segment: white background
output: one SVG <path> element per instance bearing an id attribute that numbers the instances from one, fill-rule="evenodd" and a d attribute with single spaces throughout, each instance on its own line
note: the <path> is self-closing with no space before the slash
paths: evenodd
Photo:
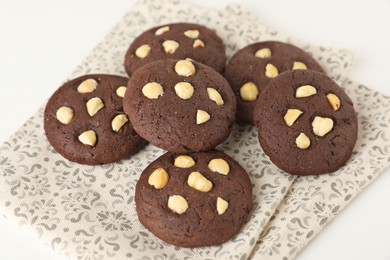
<path id="1" fill-rule="evenodd" d="M 45 0 L 0 0 L 0 144 L 4 141 L 36 111 L 64 81 L 81 61 L 133 4 L 134 0 L 99 1 L 95 0 L 69 0 L 65 1 Z M 240 0 L 240 4 L 249 9 L 260 17 L 263 22 L 276 28 L 280 31 L 308 42 L 321 45 L 341 47 L 353 51 L 355 55 L 355 61 L 350 73 L 350 78 L 390 96 L 389 72 L 390 50 L 390 0 L 350 1 L 331 0 L 325 1 L 297 0 L 291 1 L 269 0 Z M 390 170 L 387 170 L 333 221 L 302 251 L 297 260 L 313 260 L 344 259 L 365 260 L 370 259 L 381 260 L 390 259 Z M 0 216 L 0 258 L 9 260 L 26 259 L 55 260 L 64 258 L 42 244 L 29 233 Z M 232 1 L 187 0 L 211 8 L 220 8 Z"/>

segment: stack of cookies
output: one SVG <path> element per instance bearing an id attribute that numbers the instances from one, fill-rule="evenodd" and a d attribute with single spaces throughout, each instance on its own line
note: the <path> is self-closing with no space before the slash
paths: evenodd
<path id="1" fill-rule="evenodd" d="M 242 123 L 253 124 L 258 128 L 260 145 L 276 166 L 292 174 L 303 175 L 329 173 L 344 165 L 350 156 L 357 137 L 357 121 L 352 102 L 340 87 L 324 74 L 323 69 L 310 55 L 290 44 L 272 41 L 255 43 L 244 48 L 234 55 L 225 69 L 226 56 L 223 42 L 214 31 L 198 24 L 179 23 L 159 26 L 145 31 L 130 46 L 125 57 L 125 69 L 130 78 L 102 74 L 87 75 L 71 80 L 59 88 L 49 100 L 44 113 L 44 127 L 49 142 L 59 153 L 69 160 L 82 164 L 96 165 L 116 162 L 135 154 L 149 142 L 158 147 L 168 151 L 149 165 L 140 175 L 135 192 L 135 201 L 139 220 L 148 230 L 161 239 L 174 245 L 185 247 L 211 246 L 225 242 L 240 230 L 248 218 L 252 209 L 252 185 L 246 171 L 233 159 L 215 148 L 227 139 L 237 118 Z"/>
<path id="2" fill-rule="evenodd" d="M 324 70 L 315 60 L 302 50 L 290 44 L 278 42 L 269 41 L 255 43 L 243 48 L 234 55 L 227 66 L 224 75 L 231 85 L 237 100 L 237 117 L 242 121 L 249 124 L 254 124 L 258 129 L 258 136 L 261 147 L 275 165 L 291 174 L 300 175 L 315 175 L 333 172 L 345 164 L 350 157 L 357 138 L 357 117 L 351 100 L 346 94 L 334 81 L 324 74 Z"/>

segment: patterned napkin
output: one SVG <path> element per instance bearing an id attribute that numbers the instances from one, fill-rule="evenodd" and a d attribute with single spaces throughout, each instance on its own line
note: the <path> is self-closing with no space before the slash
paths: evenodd
<path id="1" fill-rule="evenodd" d="M 146 166 L 165 151 L 150 145 L 135 156 L 117 163 L 100 166 L 87 166 L 75 164 L 64 159 L 49 145 L 43 131 L 43 105 L 0 149 L 0 213 L 21 226 L 34 232 L 40 240 L 56 251 L 72 259 L 244 259 L 251 256 L 255 259 L 292 259 L 304 245 L 318 233 L 324 225 L 381 172 L 390 164 L 390 132 L 385 130 L 390 121 L 390 99 L 355 83 L 347 82 L 344 87 L 354 102 L 359 115 L 359 138 L 353 156 L 347 165 L 333 174 L 324 176 L 294 177 L 278 169 L 271 163 L 258 144 L 256 127 L 236 125 L 230 137 L 218 148 L 234 158 L 248 171 L 253 185 L 254 210 L 249 221 L 234 238 L 220 246 L 193 249 L 179 248 L 162 242 L 142 227 L 137 218 L 134 201 L 134 188 L 139 175 Z M 261 24 L 256 16 L 236 5 L 231 5 L 220 11 L 201 8 L 175 0 L 152 1 L 142 0 L 135 5 L 81 64 L 77 68 L 70 78 L 89 73 L 107 73 L 124 75 L 123 58 L 130 42 L 143 31 L 154 25 L 182 21 L 199 23 L 215 29 L 226 45 L 228 55 L 253 42 L 267 40 L 279 40 L 294 43 L 313 55 L 325 69 L 330 76 L 340 84 L 344 83 L 352 58 L 349 52 L 334 48 L 314 46 L 297 41 Z"/>
<path id="2" fill-rule="evenodd" d="M 357 141 L 351 158 L 346 165 L 334 173 L 320 176 L 308 176 L 296 178 L 271 219 L 263 230 L 251 255 L 253 259 L 291 259 L 312 239 L 354 198 L 390 165 L 390 98 L 357 83 L 349 80 L 342 87 L 352 99 L 358 115 L 359 128 Z"/>

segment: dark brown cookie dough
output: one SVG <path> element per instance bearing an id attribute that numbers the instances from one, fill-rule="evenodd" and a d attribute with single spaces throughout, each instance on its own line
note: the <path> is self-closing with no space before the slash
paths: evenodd
<path id="1" fill-rule="evenodd" d="M 254 115 L 255 123 L 259 131 L 259 141 L 264 151 L 275 165 L 289 173 L 296 175 L 314 175 L 332 172 L 344 165 L 351 156 L 357 137 L 357 117 L 351 100 L 338 85 L 323 73 L 309 70 L 286 71 L 269 83 L 262 93 L 257 102 Z"/>
<path id="2" fill-rule="evenodd" d="M 246 123 L 253 124 L 253 112 L 257 98 L 262 95 L 262 91 L 269 82 L 280 73 L 293 69 L 309 69 L 323 72 L 323 70 L 317 62 L 304 51 L 290 44 L 273 41 L 261 42 L 252 44 L 238 51 L 229 62 L 226 68 L 224 75 L 232 87 L 237 99 L 237 118 Z"/>
<path id="3" fill-rule="evenodd" d="M 166 59 L 154 62 L 146 65 L 135 72 L 129 81 L 127 91 L 123 101 L 124 109 L 138 134 L 156 146 L 172 152 L 183 153 L 194 151 L 205 151 L 213 148 L 225 140 L 229 135 L 235 121 L 236 101 L 233 93 L 228 83 L 221 75 L 211 68 L 203 64 L 187 60 L 170 60 Z"/>
<path id="4" fill-rule="evenodd" d="M 150 164 L 142 173 L 136 186 L 135 197 L 136 208 L 140 222 L 152 233 L 167 243 L 183 247 L 196 247 L 217 245 L 226 241 L 239 231 L 248 218 L 252 208 L 252 186 L 246 171 L 234 160 L 220 151 L 213 150 L 208 152 L 192 153 L 185 155 L 174 154 L 169 152 L 163 155 Z"/>
<path id="5" fill-rule="evenodd" d="M 49 142 L 54 147 L 56 151 L 69 160 L 82 164 L 96 165 L 115 162 L 128 157 L 137 152 L 148 143 L 136 133 L 123 110 L 122 101 L 128 80 L 128 78 L 111 75 L 97 75 L 86 75 L 67 82 L 54 93 L 48 102 L 44 114 L 44 128 Z"/>
<path id="6" fill-rule="evenodd" d="M 151 62 L 162 59 L 183 59 L 190 58 L 207 65 L 222 73 L 225 67 L 226 59 L 225 49 L 222 41 L 215 32 L 204 26 L 196 24 L 186 23 L 177 23 L 171 24 L 163 25 L 149 29 L 136 38 L 127 51 L 125 58 L 125 69 L 128 75 L 132 75 L 140 67 Z"/>

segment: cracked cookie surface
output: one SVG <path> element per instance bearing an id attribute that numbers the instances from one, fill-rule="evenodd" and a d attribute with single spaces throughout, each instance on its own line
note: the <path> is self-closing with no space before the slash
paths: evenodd
<path id="1" fill-rule="evenodd" d="M 61 155 L 69 160 L 82 164 L 96 165 L 115 162 L 128 157 L 137 152 L 148 143 L 138 135 L 133 128 L 123 110 L 122 100 L 126 89 L 128 78 L 113 75 L 95 74 L 82 76 L 71 80 L 63 85 L 52 95 L 47 104 L 44 113 L 44 128 L 49 142 Z"/>
<path id="2" fill-rule="evenodd" d="M 312 175 L 328 173 L 335 171 L 346 163 L 352 153 L 357 137 L 357 117 L 351 100 L 341 88 L 332 80 L 324 74 L 315 71 L 305 70 L 283 72 L 277 78 L 270 82 L 257 102 L 254 115 L 255 124 L 258 128 L 260 145 L 275 165 L 289 173 L 296 175 Z"/>
<path id="3" fill-rule="evenodd" d="M 168 59 L 158 61 L 145 65 L 134 73 L 128 83 L 128 88 L 123 101 L 124 109 L 138 134 L 156 146 L 172 152 L 183 153 L 194 151 L 203 151 L 212 149 L 228 137 L 235 121 L 236 101 L 233 93 L 228 83 L 221 75 L 211 68 L 200 63 L 188 60 L 172 60 Z"/>
<path id="4" fill-rule="evenodd" d="M 140 222 L 152 233 L 167 243 L 183 247 L 196 247 L 217 245 L 226 241 L 239 231 L 248 218 L 252 208 L 252 186 L 247 173 L 237 162 L 227 155 L 217 150 L 206 152 L 183 154 L 166 153 L 154 161 L 143 171 L 136 186 L 135 197 L 136 208 Z"/>
<path id="5" fill-rule="evenodd" d="M 125 60 L 124 64 L 126 72 L 131 75 L 139 68 L 151 62 L 162 59 L 184 59 L 189 58 L 209 66 L 222 73 L 225 67 L 226 59 L 224 44 L 214 31 L 202 25 L 189 23 L 174 23 L 159 26 L 149 29 L 136 38 L 130 46 L 125 56 Z"/>

